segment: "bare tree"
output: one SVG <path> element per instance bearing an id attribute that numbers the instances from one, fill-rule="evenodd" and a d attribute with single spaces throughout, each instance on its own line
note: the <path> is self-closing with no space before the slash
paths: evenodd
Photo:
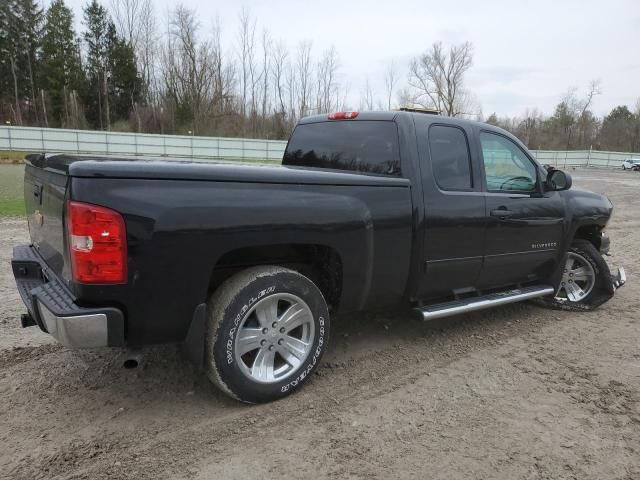
<path id="1" fill-rule="evenodd" d="M 163 71 L 167 93 L 183 116 L 188 111 L 190 115 L 194 133 L 198 132 L 205 117 L 210 111 L 212 100 L 212 89 L 214 84 L 215 58 L 211 43 L 207 41 L 198 43 L 197 36 L 199 25 L 195 17 L 195 13 L 183 6 L 178 6 L 171 15 L 169 25 L 167 45 L 163 54 Z"/>
<path id="2" fill-rule="evenodd" d="M 271 64 L 272 57 L 268 54 L 272 46 L 272 41 L 268 31 L 264 28 L 262 35 L 262 71 L 260 76 L 262 80 L 262 89 L 261 93 L 262 99 L 262 107 L 261 114 L 263 118 L 266 118 L 269 99 L 269 83 Z"/>
<path id="3" fill-rule="evenodd" d="M 308 39 L 300 43 L 298 47 L 298 53 L 296 61 L 296 73 L 298 100 L 298 114 L 299 118 L 306 116 L 309 112 L 311 92 L 312 70 L 311 61 L 311 52 L 312 44 Z"/>
<path id="4" fill-rule="evenodd" d="M 473 53 L 472 43 L 467 42 L 451 47 L 447 54 L 444 50 L 441 42 L 436 42 L 426 53 L 413 59 L 410 64 L 409 83 L 415 90 L 414 102 L 425 106 L 434 107 L 447 116 L 456 116 L 466 113 L 465 108 L 464 75 L 472 65 Z"/>
<path id="5" fill-rule="evenodd" d="M 141 75 L 145 88 L 145 96 L 148 103 L 152 102 L 157 98 L 158 90 L 156 70 L 157 65 L 158 47 L 159 40 L 157 32 L 156 18 L 154 13 L 152 3 L 148 0 L 144 0 L 140 11 L 138 24 L 139 32 L 137 43 L 136 55 Z"/>
<path id="6" fill-rule="evenodd" d="M 387 104 L 386 106 L 387 110 L 391 110 L 392 99 L 399 78 L 397 71 L 396 63 L 392 61 L 387 67 L 385 73 L 384 79 L 385 85 L 385 89 Z"/>
<path id="7" fill-rule="evenodd" d="M 141 20 L 144 12 L 150 10 L 150 0 L 111 0 L 111 11 L 118 33 L 133 47 L 136 52 L 138 51 L 138 45 L 141 34 Z"/>
<path id="8" fill-rule="evenodd" d="M 298 92 L 297 71 L 293 62 L 287 62 L 285 70 L 285 79 L 287 94 L 287 107 L 289 119 L 291 123 L 295 123 L 298 118 L 298 114 L 299 110 L 298 105 L 298 99 L 299 97 Z"/>
<path id="9" fill-rule="evenodd" d="M 365 82 L 364 88 L 361 93 L 360 104 L 359 110 L 367 110 L 369 111 L 374 110 L 374 94 L 368 78 L 367 78 Z"/>
<path id="10" fill-rule="evenodd" d="M 317 87 L 316 98 L 316 109 L 317 113 L 325 113 L 337 108 L 338 101 L 337 88 L 338 90 L 337 77 L 337 73 L 339 68 L 339 64 L 337 52 L 333 45 L 327 50 L 326 50 L 317 65 L 316 78 Z"/>
<path id="11" fill-rule="evenodd" d="M 286 98 L 285 85 L 285 72 L 288 53 L 285 45 L 280 41 L 274 45 L 272 52 L 272 67 L 271 71 L 277 104 L 278 113 L 284 117 L 286 112 L 286 106 L 285 102 Z"/>
<path id="12" fill-rule="evenodd" d="M 594 118 L 590 110 L 594 97 L 602 93 L 601 84 L 599 80 L 592 80 L 589 84 L 587 92 L 583 100 L 579 106 L 580 111 L 578 119 L 580 131 L 580 144 L 584 146 L 587 144 L 587 138 L 588 134 L 595 134 L 595 128 L 591 128 L 592 132 L 588 132 L 589 128 L 594 126 Z"/>
<path id="13" fill-rule="evenodd" d="M 240 70 L 241 74 L 240 78 L 241 88 L 241 116 L 245 116 L 247 107 L 250 103 L 255 110 L 255 100 L 254 96 L 255 80 L 254 76 L 255 72 L 255 39 L 256 21 L 252 18 L 249 9 L 243 8 L 239 15 L 239 25 L 237 37 L 237 42 L 238 54 L 240 62 Z M 252 91 L 252 97 L 249 102 L 249 92 Z"/>

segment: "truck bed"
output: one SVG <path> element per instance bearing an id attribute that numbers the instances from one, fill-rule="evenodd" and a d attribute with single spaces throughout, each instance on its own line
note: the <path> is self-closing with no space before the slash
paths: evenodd
<path id="1" fill-rule="evenodd" d="M 30 156 L 29 163 L 45 170 L 53 170 L 74 177 L 131 178 L 159 179 L 202 180 L 237 182 L 297 184 L 306 185 L 331 185 L 408 186 L 410 181 L 404 178 L 358 172 L 275 165 L 244 164 L 225 162 L 197 161 L 165 158 L 100 156 L 68 155 Z"/>
<path id="2" fill-rule="evenodd" d="M 346 311 L 398 301 L 405 293 L 409 276 L 413 229 L 413 211 L 410 180 L 404 178 L 311 168 L 110 157 L 90 157 L 79 155 L 29 156 L 25 174 L 25 197 L 33 247 L 50 273 L 67 288 L 74 303 L 84 308 L 113 307 L 125 314 L 125 343 L 134 345 L 183 341 L 195 312 L 221 277 L 251 261 L 252 255 L 266 255 L 269 261 L 293 265 L 302 259 L 322 262 L 329 253 L 340 262 L 340 309 Z M 121 214 L 125 222 L 128 249 L 127 284 L 113 285 L 75 283 L 71 278 L 65 212 L 69 201 L 105 207 Z"/>

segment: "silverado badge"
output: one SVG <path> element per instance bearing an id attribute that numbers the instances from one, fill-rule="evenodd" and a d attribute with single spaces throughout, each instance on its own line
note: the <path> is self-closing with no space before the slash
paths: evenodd
<path id="1" fill-rule="evenodd" d="M 534 249 L 544 249 L 553 248 L 557 247 L 557 242 L 535 242 L 531 244 L 531 248 Z"/>

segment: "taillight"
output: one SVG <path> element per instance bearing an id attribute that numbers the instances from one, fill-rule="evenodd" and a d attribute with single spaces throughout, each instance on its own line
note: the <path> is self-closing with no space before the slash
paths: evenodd
<path id="1" fill-rule="evenodd" d="M 331 120 L 354 119 L 358 116 L 359 112 L 336 112 L 328 114 L 328 119 Z"/>
<path id="2" fill-rule="evenodd" d="M 103 207 L 73 201 L 69 201 L 67 205 L 67 227 L 73 280 L 82 283 L 125 283 L 127 279 L 127 254 L 126 231 L 123 217 L 117 212 Z"/>

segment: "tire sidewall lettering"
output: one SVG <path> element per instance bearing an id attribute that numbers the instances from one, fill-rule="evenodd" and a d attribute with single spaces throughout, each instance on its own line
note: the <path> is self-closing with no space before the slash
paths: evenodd
<path id="1" fill-rule="evenodd" d="M 275 292 L 277 286 L 273 285 L 260 291 L 256 297 L 252 297 L 248 302 L 241 307 L 239 312 L 234 319 L 232 329 L 231 327 L 227 333 L 226 350 L 225 354 L 228 366 L 234 363 L 233 353 L 233 349 L 235 341 L 235 335 L 242 319 L 248 310 L 259 300 L 265 296 Z"/>
<path id="2" fill-rule="evenodd" d="M 284 393 L 295 387 L 307 377 L 316 366 L 323 352 L 324 339 L 325 331 L 324 327 L 325 321 L 323 316 L 318 317 L 318 322 L 320 326 L 318 338 L 317 340 L 318 344 L 311 359 L 309 361 L 308 365 L 299 372 L 295 379 L 289 382 L 281 387 L 281 392 Z"/>

